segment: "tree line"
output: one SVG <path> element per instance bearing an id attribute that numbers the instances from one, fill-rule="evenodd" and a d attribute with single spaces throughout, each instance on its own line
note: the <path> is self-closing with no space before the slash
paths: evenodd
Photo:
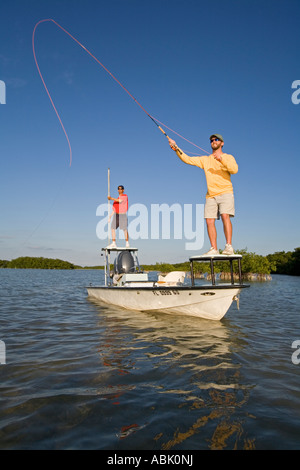
<path id="1" fill-rule="evenodd" d="M 300 246 L 292 252 L 277 252 L 264 256 L 249 252 L 245 249 L 236 251 L 237 254 L 241 254 L 243 257 L 242 265 L 243 273 L 274 274 L 300 275 Z M 10 261 L 4 260 L 0 260 L 0 268 L 37 269 L 103 269 L 103 266 L 87 267 L 83 268 L 70 262 L 57 259 L 38 257 L 20 257 Z M 143 270 L 155 271 L 159 271 L 164 273 L 176 270 L 186 271 L 190 271 L 190 265 L 188 261 L 187 262 L 171 264 L 169 263 L 158 263 L 150 265 L 143 265 Z M 210 271 L 209 263 L 195 263 L 195 272 L 202 273 Z M 220 262 L 215 265 L 216 272 L 229 272 L 230 267 L 228 262 Z M 234 269 L 236 265 L 233 263 Z"/>
<path id="2" fill-rule="evenodd" d="M 282 251 L 267 255 L 267 258 L 275 267 L 274 273 L 281 274 L 295 275 L 300 276 L 300 246 L 292 252 L 286 252 Z"/>
<path id="3" fill-rule="evenodd" d="M 253 252 L 249 252 L 245 249 L 241 250 L 236 250 L 236 253 L 243 255 L 242 264 L 243 273 L 274 274 L 300 275 L 300 247 L 291 252 L 285 252 L 283 251 L 265 256 L 259 255 Z M 153 270 L 165 273 L 173 270 L 188 271 L 190 270 L 190 265 L 188 261 L 181 263 L 174 264 L 164 263 L 157 263 L 154 265 L 143 265 L 145 270 Z M 204 263 L 194 263 L 194 268 L 196 273 L 201 273 L 210 272 L 210 267 L 209 263 Z M 230 264 L 224 260 L 224 262 L 220 261 L 215 266 L 215 272 L 230 272 Z M 233 262 L 233 267 L 237 272 L 237 262 Z"/>
<path id="4" fill-rule="evenodd" d="M 20 257 L 10 261 L 0 260 L 0 268 L 7 268 L 30 269 L 75 269 L 79 267 L 72 263 L 58 259 L 45 258 L 41 257 Z"/>

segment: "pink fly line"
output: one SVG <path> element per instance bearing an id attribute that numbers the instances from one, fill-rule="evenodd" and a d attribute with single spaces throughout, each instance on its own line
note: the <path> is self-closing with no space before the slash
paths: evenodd
<path id="1" fill-rule="evenodd" d="M 72 150 L 69 138 L 65 128 L 55 105 L 49 91 L 47 87 L 39 66 L 38 63 L 35 50 L 35 34 L 38 26 L 42 23 L 48 22 L 52 22 L 63 31 L 80 46 L 102 67 L 123 89 L 136 103 L 157 126 L 162 130 L 158 124 L 159 123 L 178 136 L 204 152 L 209 153 L 194 143 L 190 141 L 157 119 L 153 118 L 146 110 L 137 100 L 124 86 L 94 55 L 82 44 L 73 36 L 53 19 L 44 19 L 35 24 L 32 36 L 32 44 L 33 54 L 36 66 L 41 79 L 48 96 L 62 128 L 67 140 L 69 148 L 70 156 L 70 167 L 72 163 Z"/>

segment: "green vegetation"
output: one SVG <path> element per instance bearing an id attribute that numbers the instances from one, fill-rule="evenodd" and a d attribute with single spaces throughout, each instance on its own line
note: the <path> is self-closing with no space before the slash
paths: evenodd
<path id="1" fill-rule="evenodd" d="M 236 252 L 243 255 L 243 259 L 242 265 L 243 273 L 276 274 L 300 275 L 300 246 L 292 252 L 278 252 L 264 256 L 252 252 L 248 253 L 246 249 L 240 250 Z M 4 260 L 0 260 L 0 268 L 38 269 L 103 269 L 103 266 L 85 267 L 78 266 L 66 261 L 55 259 L 39 257 L 20 257 L 10 261 Z M 164 273 L 176 270 L 185 271 L 190 271 L 190 265 L 188 261 L 187 262 L 174 264 L 164 263 L 158 263 L 151 265 L 143 265 L 143 270 L 154 271 L 158 271 Z M 199 274 L 210 271 L 209 263 L 195 263 L 195 272 Z M 230 267 L 228 262 L 221 262 L 216 265 L 216 272 L 229 272 Z M 237 272 L 237 264 L 233 266 Z"/>
<path id="2" fill-rule="evenodd" d="M 31 269 L 75 269 L 78 267 L 73 264 L 69 262 L 56 259 L 47 258 L 39 257 L 20 257 L 10 261 L 0 260 L 0 267 L 5 268 Z"/>
<path id="3" fill-rule="evenodd" d="M 280 274 L 296 275 L 299 276 L 300 274 L 300 247 L 295 248 L 294 252 L 283 252 L 285 251 L 277 252 L 273 253 L 275 254 L 270 254 L 266 257 L 269 261 L 275 268 L 272 272 Z"/>
<path id="4" fill-rule="evenodd" d="M 236 253 L 243 255 L 242 266 L 243 273 L 274 274 L 300 275 L 300 248 L 296 248 L 293 252 L 279 252 L 265 256 L 259 255 L 250 251 L 249 254 L 246 249 L 240 250 L 236 250 Z M 183 263 L 174 264 L 162 263 L 157 263 L 154 265 L 143 265 L 144 270 L 152 270 L 159 271 L 163 273 L 169 272 L 173 270 L 188 271 L 190 270 L 190 265 L 188 261 Z M 210 269 L 209 263 L 194 263 L 195 272 L 199 274 L 211 271 Z M 215 267 L 216 272 L 230 272 L 230 265 L 227 261 L 217 263 Z M 237 263 L 232 265 L 237 272 Z"/>

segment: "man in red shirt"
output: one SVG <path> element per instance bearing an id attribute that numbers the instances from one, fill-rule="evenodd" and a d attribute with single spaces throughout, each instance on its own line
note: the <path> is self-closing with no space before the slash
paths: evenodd
<path id="1" fill-rule="evenodd" d="M 126 247 L 129 247 L 128 231 L 127 226 L 128 197 L 124 192 L 124 188 L 123 184 L 118 186 L 119 197 L 115 198 L 108 196 L 108 200 L 114 200 L 113 207 L 113 211 L 109 218 L 108 223 L 111 219 L 113 217 L 111 225 L 112 237 L 112 242 L 109 246 L 109 248 L 116 248 L 116 229 L 119 228 L 123 230 L 124 232 L 126 243 Z"/>

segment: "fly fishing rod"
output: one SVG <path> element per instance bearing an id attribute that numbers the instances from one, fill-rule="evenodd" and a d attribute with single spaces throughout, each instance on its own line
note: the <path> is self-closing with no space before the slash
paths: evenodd
<path id="1" fill-rule="evenodd" d="M 169 141 L 170 141 L 170 137 L 167 134 L 151 115 L 145 110 L 144 110 L 148 116 L 155 124 L 158 128 L 165 136 L 168 140 Z M 176 144 L 176 149 L 181 155 L 182 153 L 178 146 Z"/>

